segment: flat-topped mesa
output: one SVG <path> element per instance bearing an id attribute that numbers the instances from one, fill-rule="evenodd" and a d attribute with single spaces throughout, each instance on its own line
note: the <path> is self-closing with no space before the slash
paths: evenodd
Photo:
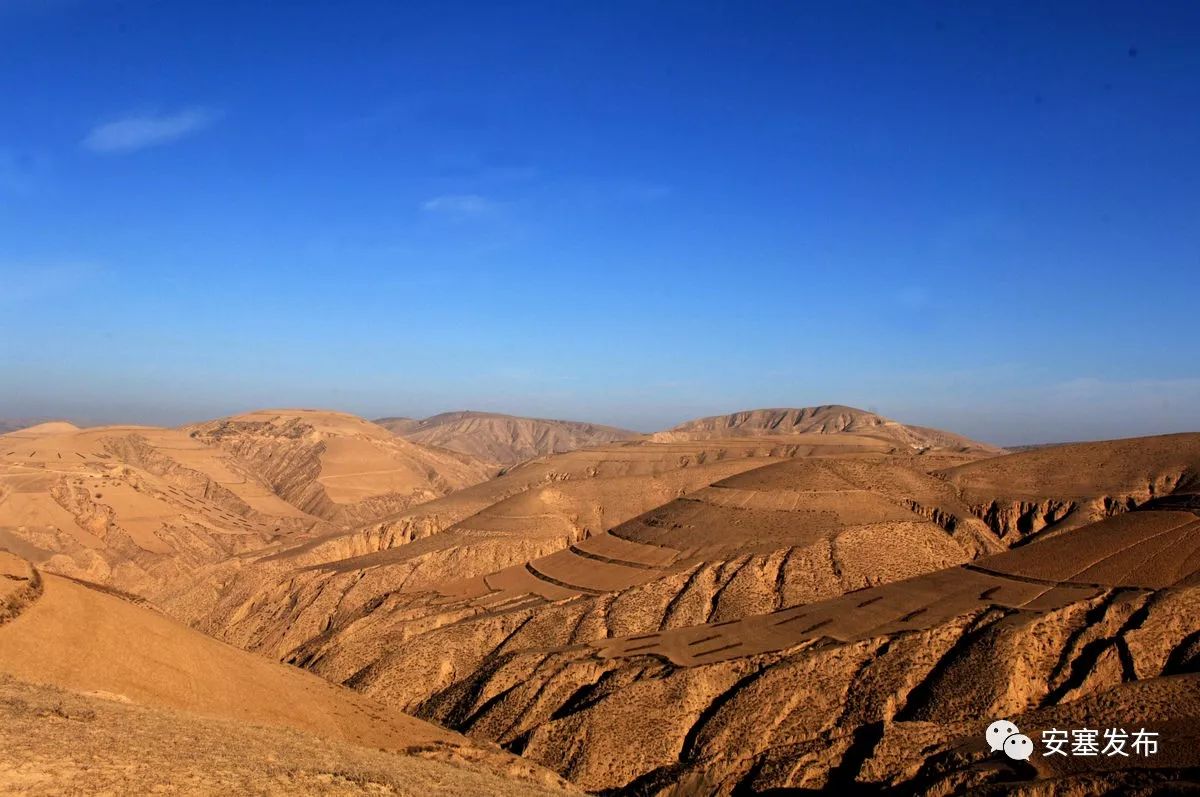
<path id="1" fill-rule="evenodd" d="M 650 440 L 662 442 L 709 439 L 725 437 L 751 437 L 808 434 L 861 434 L 889 441 L 900 447 L 913 450 L 940 449 L 986 453 L 1000 453 L 1002 449 L 952 433 L 925 427 L 904 424 L 875 413 L 843 405 L 824 405 L 804 408 L 773 408 L 750 410 L 692 420 L 651 436 Z"/>

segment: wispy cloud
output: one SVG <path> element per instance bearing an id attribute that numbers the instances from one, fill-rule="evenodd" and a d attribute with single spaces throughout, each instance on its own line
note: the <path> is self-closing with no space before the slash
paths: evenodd
<path id="1" fill-rule="evenodd" d="M 96 153 L 126 153 L 169 143 L 207 128 L 219 118 L 220 113 L 206 108 L 194 107 L 168 114 L 138 114 L 105 123 L 93 128 L 82 142 L 85 148 Z"/>
<path id="2" fill-rule="evenodd" d="M 452 214 L 461 216 L 476 215 L 487 213 L 495 209 L 496 203 L 476 194 L 457 194 L 455 195 L 443 195 L 432 198 L 422 203 L 421 208 L 427 212 Z"/>

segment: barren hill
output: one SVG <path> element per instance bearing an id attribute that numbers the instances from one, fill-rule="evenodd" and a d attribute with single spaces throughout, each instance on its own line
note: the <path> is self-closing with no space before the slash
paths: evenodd
<path id="1" fill-rule="evenodd" d="M 1194 631 L 1200 624 L 1200 521 L 1191 513 L 1146 511 L 1132 513 L 990 558 L 842 595 L 688 626 L 645 629 L 592 645 L 537 646 L 509 641 L 470 677 L 420 704 L 422 714 L 517 747 L 534 760 L 562 762 L 567 750 L 584 750 L 559 770 L 586 789 L 683 786 L 705 793 L 747 793 L 789 788 L 951 793 L 992 784 L 1056 778 L 1059 789 L 1088 793 L 1097 776 L 1075 762 L 1040 758 L 1028 769 L 988 754 L 983 731 L 994 718 L 1010 718 L 1033 739 L 1053 727 L 1147 728 L 1172 741 L 1170 755 L 1103 763 L 1119 782 L 1150 776 L 1163 783 L 1194 772 L 1200 761 L 1200 707 L 1195 698 L 1200 653 Z M 366 679 L 367 691 L 382 696 L 404 688 L 396 670 Z M 551 628 L 534 618 L 523 627 Z M 624 739 L 606 732 L 622 727 Z"/>
<path id="2" fill-rule="evenodd" d="M 629 443 L 550 457 L 361 530 L 290 548 L 241 567 L 201 626 L 354 687 L 392 705 L 522 753 L 593 791 L 724 793 L 790 788 L 944 790 L 1055 778 L 1085 793 L 1093 775 L 1049 765 L 1025 770 L 988 757 L 981 733 L 992 717 L 1007 716 L 1036 731 L 1058 722 L 1141 723 L 1181 743 L 1170 756 L 1109 767 L 1108 782 L 1133 786 L 1186 776 L 1195 766 L 1197 707 L 1188 697 L 1200 659 L 1195 474 L 1200 471 L 1200 434 L 1113 442 L 1082 452 L 1072 446 L 957 464 L 962 454 L 912 453 L 871 431 Z M 1077 496 L 1076 513 L 1051 522 L 1055 535 L 1014 534 L 990 506 L 1013 500 L 1049 501 L 1055 495 Z"/>
<path id="3" fill-rule="evenodd" d="M 56 428 L 60 431 L 78 429 L 75 425 L 65 421 L 52 421 L 44 419 L 21 419 L 0 419 L 0 435 L 10 434 L 18 431 L 31 430 L 35 432 L 43 432 Z"/>
<path id="4" fill-rule="evenodd" d="M 580 793 L 532 774 L 534 766 L 518 761 L 493 765 L 494 751 L 477 752 L 465 746 L 417 745 L 402 751 L 379 750 L 296 730 L 251 724 L 232 719 L 215 719 L 164 708 L 152 708 L 16 680 L 0 675 L 0 767 L 0 793 L 62 797 L 85 794 L 392 795 L 443 797 L 558 795 Z"/>
<path id="5" fill-rule="evenodd" d="M 1041 532 L 1055 533 L 1102 519 L 1174 493 L 1200 493 L 1200 434 L 1187 433 L 1109 441 L 1043 446 L 1009 455 L 965 464 L 943 471 L 941 475 L 956 486 L 975 514 L 986 519 L 1001 535 L 1025 536 Z"/>
<path id="6" fill-rule="evenodd" d="M 766 440 L 600 446 L 530 461 L 499 477 L 351 531 L 328 535 L 257 558 L 243 558 L 229 573 L 215 601 L 210 588 L 198 584 L 196 595 L 185 593 L 174 596 L 168 609 L 203 629 L 242 646 L 263 649 L 283 659 L 328 624 L 330 607 L 340 604 L 345 611 L 396 591 L 485 574 L 553 553 L 719 479 L 781 459 L 823 452 L 869 452 L 887 449 L 881 441 L 847 436 L 837 439 L 815 436 L 782 444 Z M 254 611 L 238 611 L 238 606 L 254 606 Z"/>
<path id="7" fill-rule="evenodd" d="M 376 419 L 372 422 L 399 436 L 403 436 L 407 432 L 420 425 L 421 420 L 405 417 L 396 416 Z"/>
<path id="8" fill-rule="evenodd" d="M 68 563 L 103 560 L 118 587 L 129 572 L 160 588 L 139 590 L 169 615 L 240 648 L 300 667 L 390 707 L 511 751 L 602 793 L 722 794 L 814 789 L 951 793 L 970 789 L 1128 791 L 1195 776 L 1200 709 L 1193 696 L 1200 667 L 1200 433 L 1060 446 L 1003 455 L 954 435 L 909 427 L 843 407 L 739 414 L 692 429 L 536 457 L 489 478 L 352 523 L 352 512 L 373 506 L 352 493 L 332 512 L 339 474 L 367 495 L 394 469 L 353 466 L 414 452 L 488 470 L 466 455 L 408 441 L 352 416 L 303 410 L 253 413 L 180 431 L 133 427 L 86 430 L 54 429 L 0 437 L 0 519 L 0 533 L 39 553 L 76 540 Z M 0 669 L 30 681 L 35 667 L 76 691 L 138 691 L 103 665 L 7 644 L 6 632 L 74 597 L 92 605 L 94 589 L 0 559 L 0 598 L 11 621 L 0 627 Z M 996 717 L 1010 717 L 1032 736 L 1060 723 L 1139 724 L 1173 740 L 1163 756 L 1082 767 L 1042 760 L 1019 765 L 989 755 L 981 731 Z M 222 680 L 234 664 L 126 611 L 129 603 L 103 594 L 105 610 L 77 624 L 117 637 L 108 620 L 160 641 L 147 653 L 137 640 L 119 642 L 173 674 L 189 658 L 209 660 Z M 178 692 L 178 675 L 166 675 L 159 693 L 136 692 L 154 711 L 197 711 L 166 699 Z M 96 636 L 40 633 L 41 645 L 86 649 Z M 60 554 L 43 559 L 46 568 L 74 575 Z M 265 704 L 292 699 L 263 687 Z M 347 785 L 321 770 L 332 791 Z"/>
<path id="9" fill-rule="evenodd" d="M 223 451 L 204 444 L 181 431 L 151 427 L 99 427 L 81 430 L 68 424 L 51 423 L 0 436 L 0 545 L 22 554 L 45 569 L 151 595 L 191 571 L 241 552 L 267 547 L 286 537 L 321 532 L 324 522 L 285 502 L 265 483 Z"/>
<path id="10" fill-rule="evenodd" d="M 397 434 L 415 442 L 447 448 L 505 468 L 536 457 L 565 452 L 589 446 L 637 438 L 638 433 L 623 429 L 582 422 L 528 418 L 492 413 L 460 411 L 440 414 L 418 421 L 405 418 L 386 418 L 376 422 Z"/>
<path id="11" fill-rule="evenodd" d="M 1002 449 L 948 432 L 904 424 L 867 411 L 840 405 L 827 405 L 804 408 L 759 409 L 697 419 L 655 434 L 651 438 L 658 441 L 697 440 L 714 438 L 821 433 L 825 434 L 856 433 L 880 438 L 911 449 L 942 449 L 999 453 Z"/>
<path id="12" fill-rule="evenodd" d="M 524 789 L 545 794 L 555 779 L 496 750 L 480 747 L 453 733 L 405 715 L 314 676 L 232 648 L 119 596 L 56 576 L 38 573 L 0 550 L 0 571 L 29 585 L 18 602 L 0 593 L 0 712 L 0 739 L 4 739 L 5 761 L 0 763 L 0 789 L 29 787 L 41 794 L 83 788 L 92 791 L 107 783 L 129 793 L 134 779 L 162 778 L 161 767 L 206 778 L 253 778 L 253 766 L 270 766 L 271 740 L 289 754 L 294 771 L 279 774 L 317 787 L 323 777 L 334 786 L 346 786 L 348 761 L 369 760 L 398 776 L 411 769 L 413 776 L 432 785 L 454 783 L 515 793 L 513 775 L 521 774 Z M 212 770 L 174 762 L 184 738 L 204 738 L 203 756 L 218 759 Z M 232 738 L 252 743 L 233 766 L 216 752 Z M 304 761 L 299 750 L 315 751 L 332 742 L 345 756 L 341 762 L 331 762 L 328 754 Z M 405 760 L 404 755 L 421 749 L 433 752 L 446 763 Z M 78 756 L 78 735 L 93 739 L 91 760 Z M 107 744 L 96 744 L 94 735 L 110 738 Z M 155 741 L 153 730 L 171 733 Z"/>
<path id="13" fill-rule="evenodd" d="M 264 410 L 186 427 L 186 431 L 194 438 L 227 451 L 271 486 L 276 493 L 293 505 L 310 514 L 338 523 L 361 523 L 443 495 L 481 481 L 490 475 L 488 466 L 466 455 L 403 440 L 377 425 L 348 414 L 315 410 Z"/>
<path id="14" fill-rule="evenodd" d="M 369 521 L 486 479 L 490 468 L 464 456 L 395 438 L 387 431 L 350 415 L 307 412 L 250 414 L 181 430 L 131 426 L 79 429 L 66 423 L 48 423 L 0 436 L 0 545 L 21 553 L 47 570 L 104 583 L 154 598 L 164 589 L 181 589 L 192 574 L 237 555 L 270 549 L 288 540 L 332 532 L 344 523 Z"/>

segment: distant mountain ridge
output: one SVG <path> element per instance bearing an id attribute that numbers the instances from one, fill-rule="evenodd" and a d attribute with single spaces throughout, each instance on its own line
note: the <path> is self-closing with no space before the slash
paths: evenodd
<path id="1" fill-rule="evenodd" d="M 639 433 L 619 428 L 584 422 L 522 417 L 495 413 L 468 411 L 455 411 L 435 415 L 421 420 L 399 417 L 381 418 L 375 423 L 410 441 L 451 450 L 506 468 L 537 457 L 566 452 L 593 445 L 616 442 L 640 437 Z"/>
<path id="2" fill-rule="evenodd" d="M 251 412 L 184 427 L 191 437 L 226 451 L 248 464 L 279 496 L 304 512 L 332 521 L 344 523 L 366 522 L 488 479 L 490 470 L 487 464 L 459 452 L 431 447 L 392 435 L 387 430 L 356 416 L 333 411 L 298 409 L 282 409 Z"/>
<path id="3" fill-rule="evenodd" d="M 673 442 L 730 437 L 752 437 L 776 435 L 857 433 L 883 438 L 913 449 L 939 448 L 999 453 L 1003 449 L 946 431 L 901 423 L 875 413 L 843 405 L 822 405 L 803 408 L 771 408 L 751 410 L 696 419 L 652 435 L 650 439 L 656 442 Z"/>

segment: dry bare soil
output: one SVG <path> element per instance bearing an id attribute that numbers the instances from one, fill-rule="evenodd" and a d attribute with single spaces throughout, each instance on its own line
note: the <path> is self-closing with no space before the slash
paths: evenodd
<path id="1" fill-rule="evenodd" d="M 502 468 L 508 468 L 533 458 L 570 451 L 590 446 L 638 438 L 638 433 L 613 427 L 581 422 L 528 418 L 492 413 L 459 411 L 439 414 L 422 420 L 396 417 L 380 419 L 375 422 L 402 437 L 419 443 L 450 449 Z"/>
<path id="2" fill-rule="evenodd" d="M 469 777 L 502 777 L 504 789 L 562 789 L 547 769 L 590 792 L 618 794 L 770 793 L 781 789 L 857 792 L 1151 793 L 1167 784 L 1200 784 L 1200 433 L 1042 448 L 1013 454 L 950 433 L 905 425 L 845 406 L 747 412 L 696 421 L 656 435 L 535 457 L 486 480 L 493 461 L 397 438 L 375 424 L 332 413 L 273 410 L 176 430 L 31 430 L 0 438 L 0 543 L 14 552 L 1 561 L 0 666 L 0 705 L 41 706 L 8 719 L 9 741 L 27 738 L 16 775 L 62 781 L 50 751 L 62 716 L 38 714 L 60 697 L 143 740 L 169 733 L 216 739 L 218 722 L 236 723 L 248 752 L 242 762 L 198 741 L 212 772 L 267 793 L 397 789 L 406 767 L 438 764 Z M 1048 727 L 1142 727 L 1160 732 L 1161 750 L 1151 758 L 1011 760 L 989 752 L 982 731 L 1003 716 L 1035 739 Z M 106 784 L 137 763 L 137 741 L 108 743 Z M 179 784 L 204 768 L 163 769 L 161 784 Z M 305 734 L 337 742 L 310 757 Z M 61 772 L 77 773 L 80 755 L 62 757 Z"/>

